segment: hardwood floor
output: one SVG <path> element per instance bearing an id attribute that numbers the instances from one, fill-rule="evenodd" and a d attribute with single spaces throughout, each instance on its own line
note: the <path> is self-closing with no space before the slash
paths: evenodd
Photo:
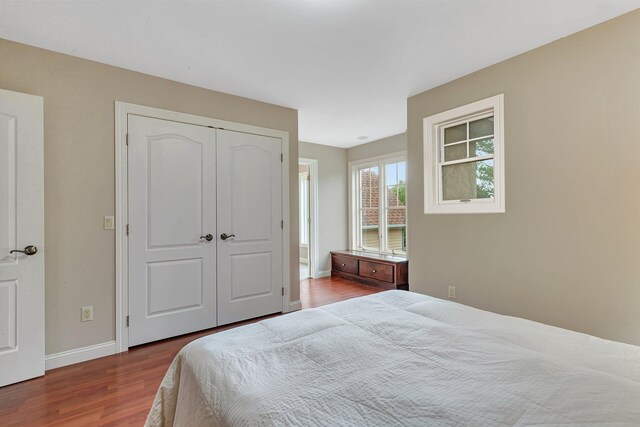
<path id="1" fill-rule="evenodd" d="M 356 297 L 372 294 L 382 291 L 382 289 L 364 285 L 345 279 L 334 277 L 327 277 L 318 279 L 310 279 L 301 281 L 300 292 L 300 296 L 303 308 L 316 307 Z"/>
<path id="2" fill-rule="evenodd" d="M 43 377 L 0 388 L 0 426 L 89 426 L 96 425 L 139 426 L 143 425 L 157 389 L 170 363 L 181 348 L 195 339 L 217 332 L 264 319 L 260 318 L 195 333 L 137 347 L 123 353 L 48 371 Z M 301 281 L 301 299 L 303 308 L 315 307 L 360 296 L 376 293 L 380 290 L 343 279 L 329 277 Z"/>

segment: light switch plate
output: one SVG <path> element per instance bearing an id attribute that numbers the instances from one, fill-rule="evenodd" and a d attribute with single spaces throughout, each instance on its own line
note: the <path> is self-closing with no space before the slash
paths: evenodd
<path id="1" fill-rule="evenodd" d="M 81 322 L 85 322 L 94 320 L 93 319 L 93 306 L 86 306 L 81 308 Z"/>
<path id="2" fill-rule="evenodd" d="M 115 219 L 114 221 L 114 216 L 105 216 L 104 219 L 104 229 L 107 230 L 112 230 L 114 229 L 114 225 Z"/>

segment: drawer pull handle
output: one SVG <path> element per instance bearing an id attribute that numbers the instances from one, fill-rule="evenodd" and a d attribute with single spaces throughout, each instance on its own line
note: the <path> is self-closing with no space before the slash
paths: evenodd
<path id="1" fill-rule="evenodd" d="M 341 266 L 344 267 L 347 265 L 344 263 L 342 263 Z"/>
<path id="2" fill-rule="evenodd" d="M 370 272 L 375 273 L 376 273 L 376 270 L 375 269 Z"/>

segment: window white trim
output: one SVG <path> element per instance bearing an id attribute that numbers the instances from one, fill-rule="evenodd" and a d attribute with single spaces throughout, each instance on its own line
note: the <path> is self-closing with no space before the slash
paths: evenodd
<path id="1" fill-rule="evenodd" d="M 380 179 L 383 184 L 385 183 L 384 168 L 383 164 L 396 162 L 407 161 L 407 151 L 400 151 L 373 157 L 352 161 L 348 163 L 349 172 L 348 176 L 349 200 L 349 241 L 350 249 L 355 250 L 365 250 L 377 253 L 391 254 L 392 252 L 386 251 L 387 243 L 385 239 L 384 232 L 379 240 L 379 250 L 365 249 L 359 246 L 357 229 L 360 227 L 359 210 L 359 201 L 357 184 L 359 183 L 358 172 L 362 168 L 378 166 Z M 379 222 L 381 228 L 384 223 L 384 217 L 386 209 L 386 196 L 383 191 L 384 185 L 380 187 L 383 194 L 379 199 Z M 402 256 L 407 256 L 406 251 Z"/>
<path id="2" fill-rule="evenodd" d="M 424 142 L 423 152 L 424 158 L 424 214 L 452 214 L 505 213 L 504 118 L 504 94 L 495 96 L 428 117 L 423 120 Z M 494 164 L 494 182 L 495 190 L 493 199 L 475 199 L 468 201 L 443 201 L 440 168 L 440 144 L 441 132 L 444 127 L 457 121 L 481 118 L 490 114 L 494 115 L 494 152 L 493 156 Z M 483 157 L 478 157 L 473 159 L 482 161 Z M 453 164 L 458 161 L 450 161 L 446 164 Z M 460 162 L 469 161 L 465 159 Z"/>

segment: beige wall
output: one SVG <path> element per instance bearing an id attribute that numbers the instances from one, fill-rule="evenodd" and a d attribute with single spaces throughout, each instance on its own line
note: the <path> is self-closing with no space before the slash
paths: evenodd
<path id="1" fill-rule="evenodd" d="M 114 304 L 115 274 L 115 232 L 102 230 L 103 215 L 114 215 L 114 100 L 122 101 L 281 130 L 289 132 L 290 154 L 291 282 L 291 300 L 299 299 L 298 247 L 297 138 L 297 111 L 226 94 L 211 91 L 15 43 L 0 39 L 0 88 L 43 96 L 45 108 L 45 230 L 46 254 L 46 350 L 49 354 L 113 340 L 115 336 Z M 94 322 L 80 323 L 80 306 L 94 305 Z"/>
<path id="2" fill-rule="evenodd" d="M 304 142 L 300 141 L 299 146 L 299 157 L 318 160 L 318 198 L 319 254 L 318 269 L 321 273 L 330 271 L 330 260 L 329 251 L 334 250 L 342 250 L 347 248 L 348 244 L 347 203 L 347 150 L 339 148 Z"/>
<path id="3" fill-rule="evenodd" d="M 347 155 L 348 161 L 354 161 L 407 150 L 407 137 L 406 132 L 402 134 L 396 135 L 367 143 L 350 148 L 347 151 Z"/>
<path id="4" fill-rule="evenodd" d="M 445 299 L 448 285 L 456 285 L 459 302 L 489 310 L 522 317 L 611 339 L 640 345 L 640 110 L 640 10 L 631 13 L 415 96 L 408 99 L 409 224 L 410 286 L 413 290 Z M 481 215 L 423 215 L 422 121 L 424 117 L 500 93 L 505 94 L 506 214 Z"/>

